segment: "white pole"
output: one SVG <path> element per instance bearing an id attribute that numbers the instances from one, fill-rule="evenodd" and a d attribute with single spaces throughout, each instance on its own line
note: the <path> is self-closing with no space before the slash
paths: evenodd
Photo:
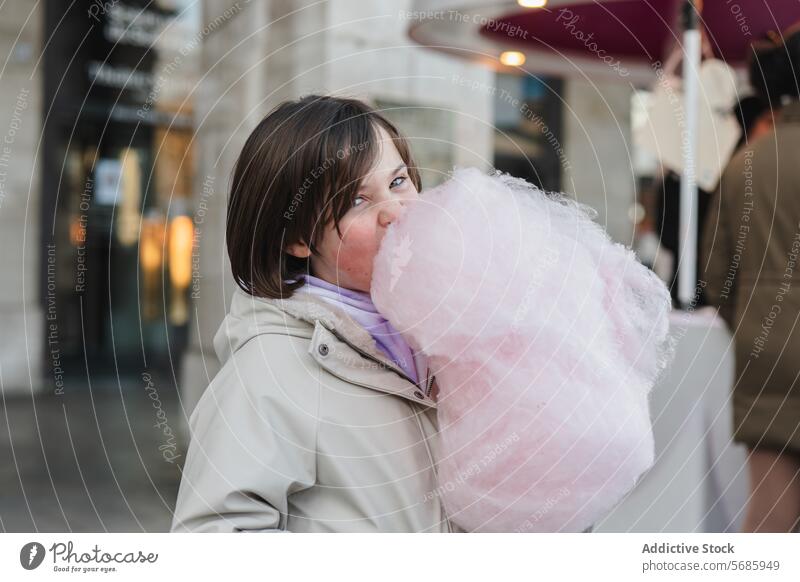
<path id="1" fill-rule="evenodd" d="M 678 298 L 683 308 L 690 307 L 695 298 L 697 253 L 698 196 L 696 178 L 697 123 L 698 116 L 697 105 L 699 83 L 698 73 L 701 61 L 701 35 L 696 26 L 696 15 L 692 6 L 686 8 L 692 13 L 687 17 L 683 40 L 684 51 L 683 60 L 683 82 L 685 125 L 682 145 L 683 173 L 681 178 L 680 199 L 680 234 L 678 270 L 679 276 Z"/>

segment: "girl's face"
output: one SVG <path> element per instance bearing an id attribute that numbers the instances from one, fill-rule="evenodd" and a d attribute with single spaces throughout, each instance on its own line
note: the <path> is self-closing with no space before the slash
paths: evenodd
<path id="1" fill-rule="evenodd" d="M 317 255 L 311 255 L 306 244 L 296 243 L 288 246 L 287 251 L 295 256 L 310 257 L 311 274 L 341 287 L 369 293 L 372 277 L 373 261 L 387 228 L 401 213 L 405 205 L 418 198 L 418 193 L 410 178 L 406 167 L 391 138 L 383 128 L 379 128 L 379 152 L 374 167 L 364 178 L 352 206 L 340 221 L 341 238 L 332 222 L 326 225 Z"/>

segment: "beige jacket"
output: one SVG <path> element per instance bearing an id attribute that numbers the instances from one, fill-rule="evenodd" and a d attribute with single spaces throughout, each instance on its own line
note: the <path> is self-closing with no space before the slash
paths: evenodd
<path id="1" fill-rule="evenodd" d="M 431 396 L 432 377 L 421 379 L 419 387 L 381 353 L 369 333 L 344 313 L 310 294 L 298 293 L 286 300 L 257 299 L 237 289 L 229 313 L 214 339 L 215 349 L 224 366 L 205 391 L 189 421 L 191 440 L 185 463 L 171 531 L 412 532 L 455 532 L 437 495 L 436 465 L 438 438 L 435 401 Z"/>

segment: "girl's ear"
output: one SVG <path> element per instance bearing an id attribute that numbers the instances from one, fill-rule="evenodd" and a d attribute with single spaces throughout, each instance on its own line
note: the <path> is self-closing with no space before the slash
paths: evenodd
<path id="1" fill-rule="evenodd" d="M 311 254 L 310 248 L 305 243 L 301 242 L 295 242 L 297 243 L 292 243 L 286 246 L 285 251 L 289 254 L 295 257 L 303 259 L 308 258 Z"/>

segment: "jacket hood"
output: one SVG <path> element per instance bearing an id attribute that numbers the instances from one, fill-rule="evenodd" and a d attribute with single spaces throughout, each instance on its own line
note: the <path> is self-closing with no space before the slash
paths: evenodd
<path id="1" fill-rule="evenodd" d="M 297 291 L 289 298 L 281 299 L 271 299 L 252 296 L 237 288 L 233 295 L 229 312 L 224 319 L 214 338 L 213 345 L 220 362 L 224 364 L 232 354 L 251 339 L 261 334 L 274 333 L 306 338 L 311 338 L 318 322 L 358 349 L 388 364 L 392 365 L 376 344 L 371 335 L 345 312 L 311 294 Z"/>

